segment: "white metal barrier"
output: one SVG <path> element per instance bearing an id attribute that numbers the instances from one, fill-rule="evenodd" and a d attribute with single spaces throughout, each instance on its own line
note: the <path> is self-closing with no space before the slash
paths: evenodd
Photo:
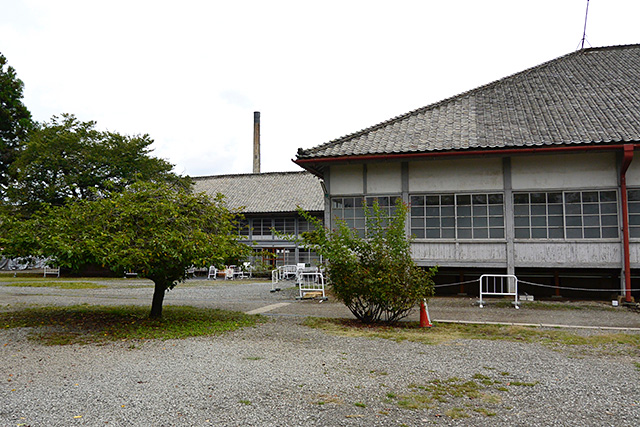
<path id="1" fill-rule="evenodd" d="M 325 283 L 324 278 L 322 273 L 317 270 L 317 267 L 314 271 L 303 271 L 299 272 L 297 280 L 299 288 L 299 297 L 300 299 L 304 298 L 307 292 L 321 292 L 321 298 L 326 301 L 325 287 Z"/>
<path id="2" fill-rule="evenodd" d="M 515 275 L 500 275 L 486 274 L 481 276 L 479 281 L 480 285 L 479 302 L 479 307 L 482 308 L 484 303 L 483 299 L 483 295 L 490 296 L 514 296 L 514 304 L 516 309 L 519 309 L 518 300 L 518 294 L 517 290 L 518 280 Z"/>

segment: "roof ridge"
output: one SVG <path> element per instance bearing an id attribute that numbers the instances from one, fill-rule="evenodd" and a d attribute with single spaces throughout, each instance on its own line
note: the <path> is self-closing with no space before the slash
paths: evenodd
<path id="1" fill-rule="evenodd" d="M 192 177 L 190 178 L 196 180 L 205 179 L 215 178 L 232 177 L 248 177 L 253 176 L 276 175 L 299 174 L 309 174 L 311 173 L 305 170 L 300 171 L 289 171 L 252 173 L 221 174 L 214 175 L 198 176 Z"/>
<path id="2" fill-rule="evenodd" d="M 594 51 L 619 49 L 640 47 L 640 44 L 628 44 L 626 45 L 618 45 L 586 48 L 577 50 L 546 61 L 542 63 L 528 68 L 455 95 L 449 97 L 428 105 L 418 108 L 378 123 L 374 125 L 346 135 L 308 149 L 299 148 L 297 156 L 299 158 L 312 151 L 317 151 L 324 150 L 329 147 L 394 124 L 400 121 L 408 118 L 437 108 L 473 94 L 504 83 L 526 75 L 535 70 L 543 69 L 554 63 L 562 61 L 569 57 L 588 53 Z"/>

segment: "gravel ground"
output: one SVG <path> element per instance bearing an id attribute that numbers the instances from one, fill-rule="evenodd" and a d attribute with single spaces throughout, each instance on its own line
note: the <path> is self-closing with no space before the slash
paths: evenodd
<path id="1" fill-rule="evenodd" d="M 214 306 L 249 311 L 276 304 L 266 323 L 220 336 L 179 340 L 48 347 L 26 340 L 26 329 L 0 330 L 0 426 L 67 426 L 71 425 L 160 426 L 407 426 L 437 425 L 634 426 L 640 424 L 640 355 L 621 351 L 579 353 L 568 347 L 551 348 L 538 344 L 481 340 L 458 340 L 436 345 L 330 335 L 301 325 L 305 314 L 349 317 L 343 306 L 331 302 L 295 301 L 293 289 L 269 294 L 270 284 L 241 285 L 226 283 L 204 286 L 194 282 L 168 293 L 166 303 Z M 459 320 L 473 320 L 473 316 L 484 316 L 490 321 L 505 319 L 510 321 L 537 320 L 533 323 L 589 322 L 594 326 L 594 317 L 609 327 L 640 327 L 640 314 L 626 310 L 535 310 L 488 307 L 480 309 L 460 298 L 432 300 L 432 316 L 456 315 Z M 7 310 L 23 304 L 75 304 L 81 302 L 108 304 L 149 304 L 151 295 L 149 286 L 80 290 L 5 287 L 0 282 L 0 305 Z M 446 396 L 447 402 L 434 401 L 429 409 L 407 409 L 400 403 L 408 397 L 421 397 L 434 379 L 458 384 L 472 380 L 481 388 L 479 398 Z M 457 418 L 461 412 L 469 417 Z"/>

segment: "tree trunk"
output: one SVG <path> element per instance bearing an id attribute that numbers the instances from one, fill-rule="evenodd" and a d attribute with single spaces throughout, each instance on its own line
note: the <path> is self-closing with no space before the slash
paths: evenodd
<path id="1" fill-rule="evenodd" d="M 166 287 L 163 282 L 158 280 L 154 282 L 155 286 L 154 291 L 150 315 L 150 318 L 158 319 L 162 317 L 163 301 L 166 291 Z"/>

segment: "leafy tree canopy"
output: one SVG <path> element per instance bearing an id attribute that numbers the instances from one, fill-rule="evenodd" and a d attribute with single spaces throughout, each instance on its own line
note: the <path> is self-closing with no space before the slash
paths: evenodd
<path id="1" fill-rule="evenodd" d="M 228 258 L 243 258 L 251 249 L 237 241 L 237 225 L 235 213 L 227 209 L 221 194 L 213 200 L 203 194 L 192 194 L 189 190 L 160 183 L 135 183 L 120 193 L 113 193 L 108 197 L 95 200 L 79 199 L 62 206 L 50 207 L 35 213 L 29 220 L 8 219 L 4 225 L 6 233 L 0 240 L 0 247 L 4 247 L 4 255 L 12 257 L 39 256 L 52 258 L 58 266 L 76 270 L 87 264 L 96 264 L 106 266 L 118 273 L 131 270 L 155 282 L 151 317 L 161 317 L 164 294 L 185 278 L 185 269 L 191 266 L 221 265 Z"/>
<path id="2" fill-rule="evenodd" d="M 416 266 L 411 257 L 410 242 L 405 229 L 405 222 L 408 211 L 408 206 L 398 200 L 393 215 L 389 216 L 380 207 L 376 201 L 371 208 L 365 206 L 366 228 L 364 237 L 360 237 L 357 231 L 348 227 L 344 221 L 338 221 L 337 227 L 333 230 L 323 227 L 319 220 L 300 210 L 300 214 L 315 225 L 314 231 L 303 234 L 303 243 L 323 256 L 327 261 L 327 270 L 333 292 L 350 310 L 356 318 L 365 323 L 380 322 L 393 323 L 405 317 L 424 299 L 431 297 L 434 291 L 433 277 L 437 271 L 435 267 L 428 270 Z"/>
<path id="3" fill-rule="evenodd" d="M 20 208 L 23 213 L 30 214 L 40 209 L 44 203 L 59 207 L 71 200 L 94 200 L 104 196 L 110 192 L 120 192 L 137 181 L 164 182 L 188 186 L 188 178 L 182 178 L 171 172 L 172 166 L 169 162 L 149 155 L 152 140 L 148 135 L 126 136 L 113 132 L 103 132 L 95 129 L 95 122 L 82 122 L 72 115 L 64 114 L 59 117 L 55 116 L 47 123 L 39 124 L 29 133 L 24 149 L 18 154 L 10 169 L 13 178 L 11 187 L 6 191 L 12 206 Z"/>
<path id="4" fill-rule="evenodd" d="M 0 201 L 3 197 L 3 194 L 8 184 L 8 168 L 15 158 L 23 141 L 32 125 L 31 114 L 22 101 L 24 84 L 17 76 L 14 68 L 8 65 L 6 58 L 0 52 Z"/>

